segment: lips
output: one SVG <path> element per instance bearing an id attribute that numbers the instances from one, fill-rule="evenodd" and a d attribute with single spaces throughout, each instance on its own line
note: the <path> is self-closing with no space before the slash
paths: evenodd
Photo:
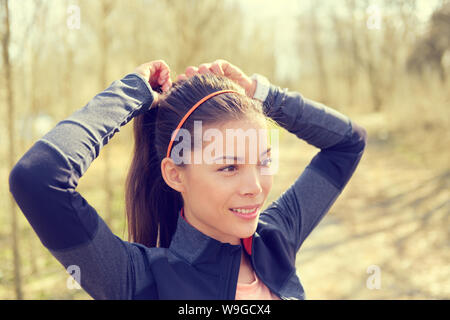
<path id="1" fill-rule="evenodd" d="M 255 207 L 253 208 L 255 209 L 250 212 L 242 212 L 234 211 L 231 209 L 229 209 L 231 213 L 243 219 L 249 220 L 254 219 L 259 215 L 259 207 Z"/>
<path id="2" fill-rule="evenodd" d="M 254 205 L 242 206 L 230 208 L 231 209 L 243 209 L 245 210 L 252 209 L 262 206 L 259 204 Z"/>
<path id="3" fill-rule="evenodd" d="M 260 209 L 261 205 L 251 205 L 253 206 L 248 206 L 233 208 L 228 209 L 235 215 L 241 218 L 246 219 L 254 219 L 258 216 Z M 231 210 L 233 209 L 242 209 L 246 210 L 249 212 L 242 212 Z M 252 210 L 250 211 L 247 210 Z"/>

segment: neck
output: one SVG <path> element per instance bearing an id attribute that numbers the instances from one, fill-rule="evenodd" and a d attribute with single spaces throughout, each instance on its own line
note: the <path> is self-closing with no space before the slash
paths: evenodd
<path id="1" fill-rule="evenodd" d="M 204 234 L 214 239 L 223 243 L 228 243 L 232 245 L 240 245 L 241 243 L 240 238 L 227 235 L 222 233 L 218 230 L 203 223 L 197 219 L 195 217 L 191 212 L 189 208 L 183 207 L 181 213 L 185 220 L 192 226 Z"/>
<path id="2" fill-rule="evenodd" d="M 238 283 L 243 283 L 248 284 L 252 283 L 256 280 L 254 275 L 253 272 L 253 267 L 251 263 L 250 259 L 245 252 L 245 250 L 242 250 L 241 256 L 241 260 L 238 278 Z"/>

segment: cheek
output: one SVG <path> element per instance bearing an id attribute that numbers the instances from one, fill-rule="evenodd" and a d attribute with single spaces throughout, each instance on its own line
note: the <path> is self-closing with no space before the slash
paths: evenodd
<path id="1" fill-rule="evenodd" d="M 220 208 L 229 204 L 229 200 L 234 194 L 237 187 L 235 183 L 230 180 L 215 178 L 214 186 L 211 190 L 210 188 L 206 194 L 205 192 L 205 198 L 213 203 L 216 207 L 216 209 L 220 209 Z"/>
<path id="2" fill-rule="evenodd" d="M 196 202 L 196 206 L 209 210 L 218 208 L 216 207 L 221 201 L 226 193 L 227 187 L 221 180 L 214 176 L 214 174 L 204 173 L 200 174 L 194 179 L 190 182 L 191 187 L 189 192 L 194 194 L 191 198 Z"/>
<path id="3" fill-rule="evenodd" d="M 273 183 L 273 175 L 266 175 L 268 176 L 263 176 L 262 180 L 261 178 L 262 187 L 265 191 L 265 193 L 269 193 L 272 187 Z"/>
<path id="4" fill-rule="evenodd" d="M 203 192 L 199 200 L 205 203 L 205 208 L 208 208 L 208 212 L 216 212 L 218 215 L 218 217 L 223 217 L 223 213 L 227 213 L 228 208 L 235 201 L 236 195 L 239 189 L 238 179 L 228 178 L 221 177 L 220 175 L 210 177 L 210 183 L 203 184 Z"/>

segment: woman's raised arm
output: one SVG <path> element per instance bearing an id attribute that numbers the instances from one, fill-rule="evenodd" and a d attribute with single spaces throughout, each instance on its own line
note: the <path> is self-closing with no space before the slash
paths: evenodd
<path id="1" fill-rule="evenodd" d="M 329 210 L 345 187 L 353 174 L 362 157 L 367 141 L 367 134 L 365 129 L 354 122 L 347 116 L 325 105 L 302 97 L 300 93 L 291 91 L 269 84 L 267 94 L 263 104 L 265 113 L 284 128 L 309 144 L 320 149 L 293 184 L 276 200 L 269 206 L 261 216 L 262 221 L 274 223 L 281 226 L 282 232 L 288 236 L 288 241 L 291 245 L 293 260 L 300 246 Z"/>
<path id="2" fill-rule="evenodd" d="M 52 253 L 65 268 L 76 266 L 79 272 L 80 285 L 95 299 L 131 299 L 138 283 L 136 275 L 141 274 L 146 264 L 144 260 L 143 246 L 127 242 L 114 235 L 96 211 L 76 190 L 78 182 L 101 150 L 121 127 L 126 124 L 134 117 L 146 111 L 152 106 L 158 95 L 151 87 L 159 85 L 166 91 L 170 86 L 169 67 L 162 61 L 157 61 L 139 66 L 135 71 L 116 81 L 81 108 L 59 123 L 32 146 L 13 167 L 9 177 L 10 190 L 18 205 L 45 247 Z"/>
<path id="3" fill-rule="evenodd" d="M 274 226 L 280 236 L 288 246 L 290 250 L 291 263 L 295 263 L 295 256 L 301 245 L 307 237 L 328 211 L 348 182 L 353 174 L 363 154 L 367 141 L 367 134 L 365 129 L 355 123 L 347 116 L 325 105 L 305 98 L 299 93 L 280 88 L 272 84 L 263 75 L 255 74 L 251 77 L 247 76 L 242 70 L 221 58 L 211 63 L 203 63 L 199 67 L 191 66 L 187 68 L 185 74 L 179 75 L 179 80 L 197 73 L 211 73 L 227 77 L 239 84 L 245 89 L 248 96 L 262 101 L 264 113 L 275 121 L 282 127 L 307 143 L 320 149 L 305 169 L 300 174 L 296 181 L 275 201 L 260 215 L 261 226 Z"/>

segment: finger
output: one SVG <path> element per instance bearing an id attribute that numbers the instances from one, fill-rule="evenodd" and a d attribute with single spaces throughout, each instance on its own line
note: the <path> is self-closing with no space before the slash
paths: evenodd
<path id="1" fill-rule="evenodd" d="M 150 72 L 150 76 L 153 76 L 155 72 L 155 67 L 153 65 L 149 65 L 149 67 L 148 67 Z"/>
<path id="2" fill-rule="evenodd" d="M 201 64 L 198 69 L 198 72 L 202 74 L 211 73 L 212 73 L 209 69 L 209 67 L 212 65 L 208 63 L 209 64 Z"/>
<path id="3" fill-rule="evenodd" d="M 151 64 L 153 68 L 155 73 L 157 73 L 160 69 L 160 63 L 159 61 L 155 61 Z"/>
<path id="4" fill-rule="evenodd" d="M 188 78 L 185 74 L 181 74 L 177 76 L 177 81 L 183 80 L 187 80 Z"/>
<path id="5" fill-rule="evenodd" d="M 158 77 L 158 72 L 155 67 L 154 65 L 153 65 L 149 67 L 150 74 L 149 77 L 149 81 L 153 84 L 158 82 L 159 75 Z"/>
<path id="6" fill-rule="evenodd" d="M 195 74 L 199 72 L 199 69 L 198 68 L 193 66 L 189 66 L 186 70 L 185 73 L 187 77 L 191 77 Z"/>
<path id="7" fill-rule="evenodd" d="M 159 74 L 158 81 L 161 85 L 165 82 L 170 79 L 170 72 L 166 69 L 162 71 Z"/>
<path id="8" fill-rule="evenodd" d="M 162 69 L 164 70 L 160 71 L 158 76 L 161 78 L 168 78 L 170 75 L 170 71 L 166 69 Z"/>
<path id="9" fill-rule="evenodd" d="M 153 64 L 155 68 L 155 72 L 159 71 L 161 73 L 165 71 L 166 72 L 170 72 L 170 69 L 167 63 L 163 60 L 155 60 Z"/>
<path id="10" fill-rule="evenodd" d="M 169 75 L 170 71 L 167 69 L 163 69 L 160 73 L 160 77 L 165 77 Z"/>
<path id="11" fill-rule="evenodd" d="M 161 86 L 162 85 L 167 81 L 167 77 L 160 77 L 158 78 L 158 82 Z"/>
<path id="12" fill-rule="evenodd" d="M 215 61 L 220 67 L 223 72 L 223 75 L 231 80 L 235 81 L 240 77 L 239 74 L 239 73 L 235 67 L 227 61 L 222 59 L 220 59 Z"/>
<path id="13" fill-rule="evenodd" d="M 213 63 L 210 68 L 210 69 L 213 73 L 217 75 L 224 76 L 224 73 L 220 65 L 218 64 L 220 63 Z"/>
<path id="14" fill-rule="evenodd" d="M 171 88 L 172 84 L 171 80 L 170 79 L 162 85 L 162 88 L 163 92 L 166 92 Z"/>
<path id="15" fill-rule="evenodd" d="M 226 61 L 222 61 L 221 65 L 222 69 L 224 72 L 225 76 L 230 77 L 234 75 L 236 71 L 234 67 L 229 63 Z"/>
<path id="16" fill-rule="evenodd" d="M 169 78 L 167 82 L 166 83 L 166 84 L 169 88 L 172 87 L 172 83 L 173 84 L 171 79 Z"/>
<path id="17" fill-rule="evenodd" d="M 158 61 L 160 62 L 160 67 L 161 69 L 165 69 L 170 70 L 170 68 L 168 64 L 163 60 Z"/>

